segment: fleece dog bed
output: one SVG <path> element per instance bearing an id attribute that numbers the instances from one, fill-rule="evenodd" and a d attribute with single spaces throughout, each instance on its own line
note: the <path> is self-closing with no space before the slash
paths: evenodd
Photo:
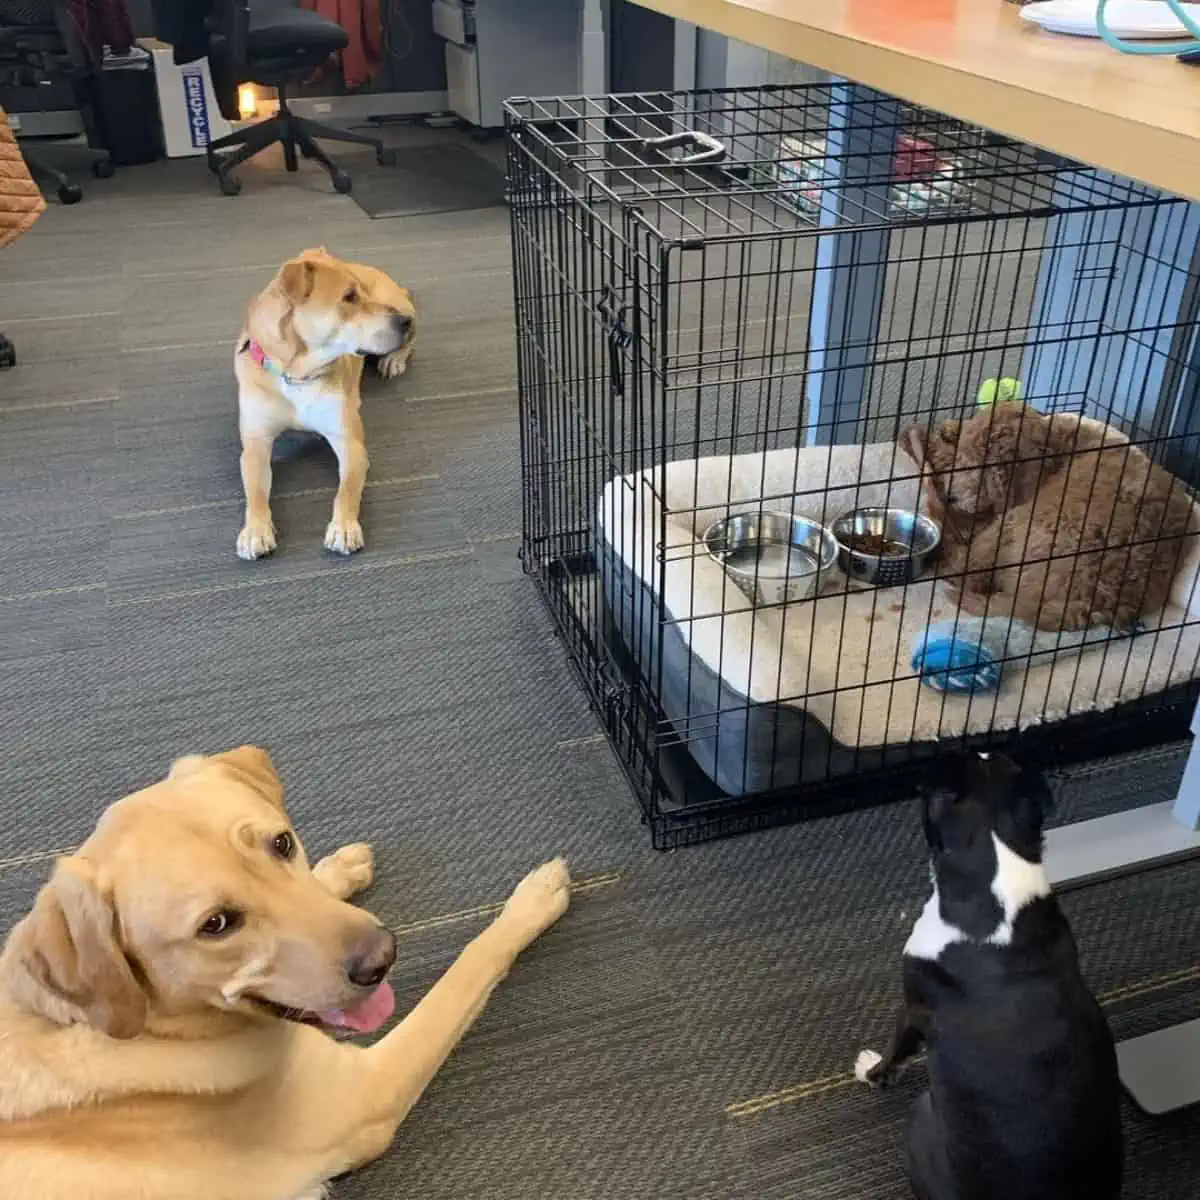
<path id="1" fill-rule="evenodd" d="M 1145 620 L 1143 633 L 1059 657 L 1047 652 L 1007 666 L 999 692 L 981 695 L 946 695 L 921 684 L 909 663 L 915 635 L 932 622 L 954 617 L 957 609 L 944 584 L 926 577 L 894 589 L 857 588 L 836 571 L 819 598 L 758 610 L 706 551 L 701 539 L 709 524 L 730 514 L 762 508 L 791 511 L 826 524 L 851 508 L 867 506 L 922 507 L 917 467 L 891 443 L 812 447 L 682 461 L 615 478 L 607 485 L 599 505 L 598 552 L 612 632 L 648 677 L 663 712 L 703 771 L 728 795 L 750 794 L 864 768 L 887 747 L 961 739 L 993 730 L 1019 729 L 1116 707 L 1188 682 L 1200 674 L 1200 536 L 1190 536 L 1167 608 Z"/>

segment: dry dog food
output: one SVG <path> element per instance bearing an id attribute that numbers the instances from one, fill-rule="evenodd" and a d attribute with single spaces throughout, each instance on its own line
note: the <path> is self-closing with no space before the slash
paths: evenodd
<path id="1" fill-rule="evenodd" d="M 852 535 L 845 540 L 849 548 L 856 552 L 877 557 L 910 557 L 912 548 L 905 543 L 877 533 L 865 532 Z"/>

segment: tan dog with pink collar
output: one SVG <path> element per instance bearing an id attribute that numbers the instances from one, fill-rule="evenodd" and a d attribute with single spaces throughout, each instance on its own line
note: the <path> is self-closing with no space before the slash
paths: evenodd
<path id="1" fill-rule="evenodd" d="M 242 446 L 241 471 L 246 500 L 245 522 L 236 542 L 238 556 L 249 561 L 272 553 L 277 541 L 270 506 L 272 445 L 279 434 L 290 429 L 317 433 L 330 444 L 339 462 L 339 485 L 324 540 L 325 548 L 348 556 L 365 545 L 359 516 L 368 463 L 360 406 L 363 359 L 372 356 L 381 375 L 389 379 L 404 373 L 413 350 L 415 315 L 411 294 L 375 267 L 344 262 L 318 247 L 284 264 L 267 288 L 251 301 L 234 360 L 239 387 L 239 427 Z"/>

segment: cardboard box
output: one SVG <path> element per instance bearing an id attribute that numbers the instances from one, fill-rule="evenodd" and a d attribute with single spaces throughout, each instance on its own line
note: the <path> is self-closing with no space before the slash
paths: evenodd
<path id="1" fill-rule="evenodd" d="M 207 59 L 201 59 L 182 66 L 174 64 L 172 47 L 154 38 L 138 39 L 138 44 L 152 56 L 166 153 L 168 157 L 184 157 L 204 154 L 209 143 L 229 134 L 232 127 L 222 115 L 214 92 Z"/>

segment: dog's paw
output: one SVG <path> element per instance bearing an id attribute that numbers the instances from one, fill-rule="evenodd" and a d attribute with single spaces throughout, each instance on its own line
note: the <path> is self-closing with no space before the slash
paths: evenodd
<path id="1" fill-rule="evenodd" d="M 882 1057 L 877 1051 L 870 1049 L 864 1049 L 859 1052 L 854 1065 L 855 1080 L 875 1087 L 878 1082 L 878 1069 L 883 1061 Z"/>
<path id="2" fill-rule="evenodd" d="M 362 549 L 365 543 L 361 525 L 357 520 L 343 521 L 335 518 L 328 524 L 324 539 L 325 549 L 344 555 L 350 555 Z"/>
<path id="3" fill-rule="evenodd" d="M 374 858 L 372 848 L 367 843 L 356 843 L 344 846 L 319 861 L 313 868 L 313 872 L 338 898 L 347 899 L 369 888 L 374 879 Z"/>
<path id="4" fill-rule="evenodd" d="M 273 524 L 269 521 L 264 522 L 248 522 L 239 533 L 236 545 L 237 556 L 245 560 L 254 560 L 271 554 L 276 547 L 276 536 Z"/>
<path id="5" fill-rule="evenodd" d="M 380 376 L 385 379 L 394 379 L 404 374 L 409 364 L 412 354 L 411 347 L 406 347 L 379 358 L 377 362 L 377 369 Z"/>
<path id="6" fill-rule="evenodd" d="M 531 942 L 565 913 L 569 904 L 570 875 L 565 859 L 556 858 L 531 871 L 518 885 L 505 905 L 500 920 L 516 932 L 522 948 Z"/>

